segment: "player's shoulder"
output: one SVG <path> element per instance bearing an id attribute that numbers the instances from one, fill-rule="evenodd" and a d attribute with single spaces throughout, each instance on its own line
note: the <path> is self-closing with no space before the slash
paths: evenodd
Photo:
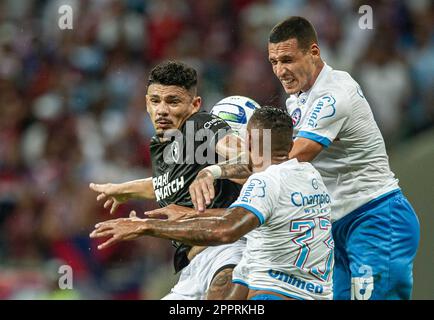
<path id="1" fill-rule="evenodd" d="M 356 91 L 359 86 L 358 84 L 352 77 L 348 72 L 334 69 L 328 66 L 324 66 L 327 68 L 327 72 L 318 85 L 314 90 L 317 97 L 326 96 L 331 96 L 338 100 L 343 101 L 347 100 Z"/>
<path id="2" fill-rule="evenodd" d="M 269 166 L 267 169 L 261 172 L 253 174 L 249 179 L 250 183 L 255 184 L 259 183 L 268 187 L 266 188 L 272 188 L 273 192 L 279 194 L 282 187 L 286 190 L 289 188 L 298 188 L 310 182 L 313 178 L 321 177 L 318 172 L 309 162 L 300 162 L 294 158 L 282 163 Z"/>
<path id="3" fill-rule="evenodd" d="M 263 175 L 268 177 L 276 181 L 278 181 L 288 173 L 290 173 L 296 171 L 303 171 L 306 166 L 310 168 L 309 166 L 311 166 L 309 163 L 301 162 L 294 158 L 279 164 L 275 164 L 268 167 L 267 169 L 257 175 Z"/>
<path id="4" fill-rule="evenodd" d="M 276 165 L 270 167 L 270 170 L 275 170 L 277 174 L 283 171 L 303 171 L 309 169 L 314 169 L 314 168 L 311 163 L 298 161 L 296 158 L 293 158 L 280 164 Z"/>
<path id="5" fill-rule="evenodd" d="M 249 177 L 249 181 L 254 181 L 259 180 L 264 181 L 265 184 L 273 184 L 277 186 L 280 184 L 280 175 L 279 177 L 280 168 L 278 168 L 278 165 L 272 165 L 263 171 L 254 173 Z"/>
<path id="6" fill-rule="evenodd" d="M 358 85 L 357 81 L 351 76 L 348 72 L 340 70 L 335 70 L 333 69 L 330 75 L 330 85 L 337 89 L 343 90 L 347 92 L 355 90 Z"/>
<path id="7" fill-rule="evenodd" d="M 293 182 L 298 183 L 294 181 L 295 177 L 297 181 L 299 177 L 302 180 L 312 175 L 317 173 L 317 171 L 311 163 L 307 162 L 301 162 L 294 158 L 280 164 L 271 166 L 266 170 L 269 170 L 270 174 L 278 179 L 288 180 L 289 176 Z"/>

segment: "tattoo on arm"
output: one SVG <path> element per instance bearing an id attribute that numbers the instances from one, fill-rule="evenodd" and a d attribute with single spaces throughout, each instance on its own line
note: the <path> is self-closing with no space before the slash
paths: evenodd
<path id="1" fill-rule="evenodd" d="M 232 156 L 225 158 L 228 160 L 219 162 L 218 164 L 222 169 L 222 174 L 221 179 L 243 179 L 247 178 L 251 175 L 251 171 L 249 168 L 249 157 L 248 153 L 244 152 L 241 145 L 237 145 L 236 153 L 232 153 Z M 236 141 L 241 142 L 241 141 L 238 137 Z"/>
<path id="2" fill-rule="evenodd" d="M 259 221 L 254 215 L 243 208 L 237 207 L 225 210 L 221 216 L 208 216 L 172 221 L 166 220 L 150 219 L 146 221 L 146 228 L 143 234 L 157 237 L 181 241 L 186 244 L 203 246 L 210 245 L 217 245 L 234 242 L 253 229 L 258 226 Z"/>
<path id="3" fill-rule="evenodd" d="M 232 288 L 232 276 L 233 268 L 227 268 L 220 271 L 214 278 L 211 283 L 206 295 L 206 300 L 222 300 L 228 298 Z"/>
<path id="4" fill-rule="evenodd" d="M 147 230 L 145 234 L 157 237 L 180 241 L 186 244 L 203 246 L 212 245 L 218 245 L 223 243 L 220 236 L 224 218 L 218 217 L 199 217 L 175 221 L 159 220 L 147 220 Z"/>
<path id="5" fill-rule="evenodd" d="M 221 179 L 230 179 L 228 178 L 243 179 L 248 178 L 252 173 L 248 165 L 246 164 L 219 164 L 222 170 Z"/>

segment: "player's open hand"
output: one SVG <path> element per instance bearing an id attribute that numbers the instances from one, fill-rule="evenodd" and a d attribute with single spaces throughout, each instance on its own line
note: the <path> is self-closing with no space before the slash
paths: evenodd
<path id="1" fill-rule="evenodd" d="M 100 245 L 98 247 L 99 250 L 104 249 L 114 244 L 122 241 L 131 240 L 135 239 L 143 235 L 142 230 L 143 223 L 146 219 L 141 219 L 136 217 L 135 211 L 132 211 L 129 218 L 122 218 L 110 220 L 96 224 L 95 226 L 95 230 L 90 234 L 90 238 L 95 238 L 108 237 L 108 239 Z"/>
<path id="2" fill-rule="evenodd" d="M 90 183 L 89 187 L 92 190 L 99 193 L 96 199 L 99 201 L 104 200 L 104 208 L 110 208 L 110 214 L 113 214 L 115 212 L 119 205 L 125 202 L 130 198 L 128 194 L 122 192 L 122 184 L 114 184 L 110 183 L 104 184 L 100 184 Z"/>
<path id="3" fill-rule="evenodd" d="M 189 190 L 192 202 L 196 210 L 200 212 L 204 212 L 207 205 L 210 205 L 215 196 L 214 183 L 214 177 L 210 171 L 205 168 L 200 171 L 194 181 L 190 185 Z"/>
<path id="4" fill-rule="evenodd" d="M 190 218 L 197 217 L 197 213 L 191 208 L 180 206 L 175 204 L 171 204 L 163 208 L 156 209 L 152 211 L 145 212 L 145 216 L 148 218 L 165 219 L 171 221 Z"/>

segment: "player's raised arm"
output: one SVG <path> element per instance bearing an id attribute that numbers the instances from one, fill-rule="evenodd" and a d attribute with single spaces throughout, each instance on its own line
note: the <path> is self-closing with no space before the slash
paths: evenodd
<path id="1" fill-rule="evenodd" d="M 196 210 L 200 212 L 204 212 L 207 204 L 208 206 L 214 198 L 214 181 L 217 179 L 228 179 L 240 181 L 245 181 L 251 174 L 248 164 L 232 164 L 228 163 L 226 164 L 219 164 L 210 166 L 200 171 L 197 176 L 194 182 L 190 185 L 189 190 L 192 202 Z"/>
<path id="2" fill-rule="evenodd" d="M 99 193 L 97 197 L 97 201 L 105 200 L 104 204 L 104 208 L 110 208 L 110 214 L 114 213 L 119 205 L 131 199 L 155 199 L 155 196 L 152 183 L 152 178 L 148 177 L 150 178 L 136 180 L 118 184 L 108 183 L 104 184 L 100 184 L 90 183 L 89 187 L 94 191 Z"/>
<path id="3" fill-rule="evenodd" d="M 313 140 L 306 138 L 298 138 L 294 141 L 294 145 L 292 149 L 289 154 L 289 159 L 296 158 L 300 162 L 309 162 L 315 159 L 316 156 L 323 150 L 323 146 L 319 143 Z"/>
<path id="4" fill-rule="evenodd" d="M 234 242 L 258 226 L 259 222 L 258 218 L 251 212 L 241 207 L 226 209 L 214 209 L 225 211 L 221 216 L 198 216 L 197 218 L 180 220 L 174 221 L 170 220 L 148 219 L 140 219 L 136 217 L 134 211 L 131 217 L 111 220 L 99 223 L 95 226 L 95 230 L 90 235 L 91 238 L 109 237 L 104 243 L 98 246 L 98 249 L 103 249 L 121 241 L 132 240 L 145 235 L 180 241 L 186 244 L 204 246 L 225 244 Z"/>
<path id="5" fill-rule="evenodd" d="M 225 164 L 231 164 L 236 165 L 241 163 L 239 162 L 245 162 L 244 145 L 244 140 L 238 136 L 233 134 L 227 134 L 216 143 L 216 150 L 218 154 L 226 158 L 227 162 L 219 163 L 219 167 L 213 166 L 201 170 L 196 177 L 195 181 L 190 185 L 189 190 L 192 201 L 196 210 L 203 212 L 207 206 L 211 203 L 215 196 L 214 187 L 214 180 L 221 178 L 221 172 L 220 167 Z M 243 184 L 251 173 L 248 169 L 248 165 L 241 164 L 242 168 L 235 171 L 239 173 L 245 172 L 240 176 L 228 176 L 227 178 L 237 183 Z"/>
<path id="6" fill-rule="evenodd" d="M 214 188 L 214 183 L 215 179 L 228 179 L 242 185 L 251 174 L 248 164 L 248 157 L 244 140 L 247 130 L 247 123 L 254 111 L 261 106 L 250 98 L 239 96 L 232 96 L 219 101 L 212 109 L 210 113 L 226 121 L 232 129 L 233 134 L 227 134 L 216 143 L 216 152 L 226 160 L 217 166 L 214 165 L 200 171 L 195 180 L 190 186 L 189 190 L 192 202 L 196 210 L 203 212 L 207 206 L 213 201 L 215 195 Z"/>

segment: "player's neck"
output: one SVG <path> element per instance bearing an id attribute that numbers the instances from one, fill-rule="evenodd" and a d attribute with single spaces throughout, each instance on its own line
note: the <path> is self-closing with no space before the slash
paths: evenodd
<path id="1" fill-rule="evenodd" d="M 324 66 L 325 65 L 323 61 L 319 59 L 318 63 L 316 63 L 312 78 L 310 80 L 307 85 L 303 88 L 302 88 L 301 92 L 306 92 L 310 90 L 312 88 L 316 81 Z"/>
<path id="2" fill-rule="evenodd" d="M 254 164 L 252 167 L 252 172 L 255 173 L 261 172 L 266 170 L 269 166 L 274 165 L 280 164 L 289 160 L 289 159 L 288 155 L 275 155 L 271 156 L 271 159 L 266 160 L 260 165 L 255 166 Z"/>
<path id="3" fill-rule="evenodd" d="M 277 156 L 273 156 L 271 160 L 271 164 L 278 164 L 288 161 L 289 159 L 288 155 L 275 155 Z"/>

